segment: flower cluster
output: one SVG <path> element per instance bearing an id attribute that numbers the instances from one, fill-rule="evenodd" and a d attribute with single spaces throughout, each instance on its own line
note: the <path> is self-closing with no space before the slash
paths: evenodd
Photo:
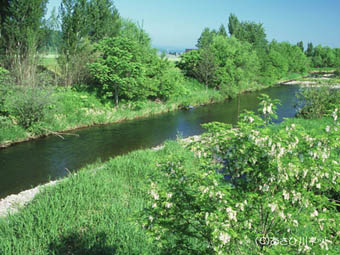
<path id="1" fill-rule="evenodd" d="M 211 123 L 205 126 L 208 130 L 199 141 L 192 142 L 189 147 L 199 158 L 194 166 L 186 164 L 183 158 L 173 158 L 160 167 L 167 178 L 158 184 L 152 184 L 150 193 L 151 205 L 148 212 L 153 218 L 146 223 L 148 231 L 158 238 L 162 247 L 173 247 L 190 253 L 190 249 L 199 251 L 203 254 L 251 254 L 258 253 L 303 254 L 307 253 L 322 254 L 332 254 L 332 250 L 339 252 L 335 247 L 340 247 L 340 215 L 339 211 L 340 177 L 340 166 L 339 162 L 340 144 L 337 117 L 337 109 L 332 116 L 335 123 L 329 123 L 326 128 L 320 128 L 318 135 L 311 133 L 299 124 L 289 124 L 282 128 L 274 130 L 272 126 L 268 126 L 269 121 L 247 112 L 235 129 L 216 123 Z M 302 247 L 292 246 L 264 246 L 254 242 L 259 236 L 276 236 L 283 238 L 288 235 L 297 238 L 298 233 L 306 233 L 307 237 L 326 241 Z M 270 114 L 275 105 L 269 98 L 263 97 L 268 101 L 261 104 L 266 108 L 263 113 Z"/>

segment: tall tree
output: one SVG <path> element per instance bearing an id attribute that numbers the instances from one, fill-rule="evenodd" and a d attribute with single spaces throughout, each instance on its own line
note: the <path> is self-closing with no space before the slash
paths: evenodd
<path id="1" fill-rule="evenodd" d="M 308 43 L 306 52 L 306 56 L 308 57 L 312 57 L 314 54 L 314 50 L 313 45 L 310 41 L 310 43 Z"/>
<path id="2" fill-rule="evenodd" d="M 46 8 L 47 0 L 33 0 L 29 1 L 15 0 L 9 0 L 7 1 L 1 0 L 0 13 L 1 15 L 0 20 L 1 24 L 0 31 L 0 45 L 1 55 L 4 56 L 4 63 L 7 68 L 11 70 L 16 77 L 18 83 L 22 83 L 26 78 L 26 80 L 35 73 L 35 64 L 33 59 L 37 49 L 42 45 L 43 31 L 42 26 Z"/>
<path id="3" fill-rule="evenodd" d="M 141 52 L 139 49 L 137 42 L 123 37 L 115 37 L 113 38 L 104 38 L 97 46 L 100 53 L 101 51 L 101 58 L 98 58 L 96 62 L 90 65 L 90 70 L 93 75 L 105 89 L 108 97 L 114 96 L 115 105 L 118 107 L 119 99 L 122 95 L 129 99 L 133 99 L 135 93 L 132 93 L 144 84 L 143 80 L 145 80 L 145 71 L 142 62 L 143 61 Z"/>
<path id="4" fill-rule="evenodd" d="M 44 47 L 48 50 L 52 50 L 56 52 L 59 46 L 61 39 L 61 33 L 59 30 L 59 23 L 57 11 L 55 7 L 54 7 L 51 12 L 50 16 L 46 21 L 46 31 L 44 41 Z"/>
<path id="5" fill-rule="evenodd" d="M 303 41 L 299 41 L 297 44 L 297 45 L 302 51 L 303 53 L 304 51 L 304 46 Z"/>
<path id="6" fill-rule="evenodd" d="M 201 82 L 205 83 L 206 89 L 207 89 L 212 82 L 215 77 L 217 67 L 214 53 L 210 47 L 206 48 L 204 48 L 200 50 L 200 57 L 197 66 L 194 70 L 196 78 Z"/>
<path id="7" fill-rule="evenodd" d="M 98 41 L 106 37 L 110 37 L 115 36 L 118 34 L 120 26 L 120 21 L 119 14 L 112 0 L 90 0 L 88 7 L 88 21 L 89 31 L 88 31 L 91 41 Z"/>
<path id="8" fill-rule="evenodd" d="M 197 43 L 196 45 L 199 49 L 208 47 L 212 42 L 214 37 L 218 33 L 214 30 L 210 30 L 209 28 L 205 28 L 201 34 L 200 38 L 199 38 Z"/>
<path id="9" fill-rule="evenodd" d="M 79 63 L 76 61 L 82 53 L 83 49 L 83 42 L 86 41 L 84 37 L 88 34 L 87 19 L 86 15 L 87 9 L 87 0 L 62 0 L 59 12 L 61 24 L 61 34 L 62 39 L 59 48 L 59 53 L 58 62 L 62 69 L 62 75 L 63 81 L 66 86 L 72 85 L 77 79 L 77 75 L 74 69 L 78 69 L 79 65 L 83 65 L 87 63 Z"/>
<path id="10" fill-rule="evenodd" d="M 238 31 L 240 24 L 240 23 L 238 19 L 235 14 L 230 14 L 229 19 L 228 28 L 230 36 L 236 35 L 234 34 Z"/>
<path id="11" fill-rule="evenodd" d="M 226 37 L 227 37 L 227 33 L 224 25 L 222 23 L 219 29 L 218 34 L 219 35 Z"/>

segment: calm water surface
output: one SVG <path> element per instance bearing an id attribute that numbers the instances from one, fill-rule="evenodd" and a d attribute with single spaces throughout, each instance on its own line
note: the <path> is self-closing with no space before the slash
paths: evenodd
<path id="1" fill-rule="evenodd" d="M 143 119 L 135 120 L 117 124 L 93 127 L 74 131 L 77 136 L 65 136 L 64 140 L 58 137 L 49 137 L 24 143 L 0 150 L 0 198 L 30 188 L 48 181 L 66 176 L 69 171 L 74 171 L 99 159 L 104 161 L 112 157 L 126 153 L 136 149 L 152 147 L 158 145 L 168 139 L 175 139 L 179 133 L 184 137 L 199 134 L 203 132 L 201 124 L 213 121 L 235 124 L 237 120 L 237 99 L 221 103 L 200 107 L 187 111 L 177 111 Z M 296 113 L 294 106 L 296 99 L 295 94 L 298 90 L 298 86 L 279 86 L 257 92 L 242 94 L 241 99 L 241 110 L 257 110 L 259 102 L 256 98 L 264 92 L 272 98 L 281 100 L 281 105 L 278 110 L 279 121 L 286 117 L 293 117 Z"/>

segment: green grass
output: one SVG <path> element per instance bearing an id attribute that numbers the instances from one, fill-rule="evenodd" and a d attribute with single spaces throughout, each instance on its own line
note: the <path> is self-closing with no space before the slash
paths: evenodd
<path id="1" fill-rule="evenodd" d="M 164 149 L 157 151 L 151 150 L 137 151 L 121 157 L 117 157 L 103 164 L 98 163 L 89 166 L 52 187 L 47 188 L 18 213 L 5 218 L 0 218 L 0 254 L 12 255 L 66 254 L 157 254 L 157 250 L 148 240 L 138 221 L 138 213 L 144 208 L 146 200 L 148 181 L 157 171 L 156 163 L 172 153 L 179 153 L 183 154 L 184 150 L 180 145 L 170 141 Z"/>
<path id="2" fill-rule="evenodd" d="M 290 73 L 286 75 L 279 81 L 281 82 L 285 81 L 294 80 L 301 78 L 302 78 L 308 75 L 308 73 Z"/>
<path id="3" fill-rule="evenodd" d="M 53 96 L 56 102 L 48 110 L 46 116 L 41 122 L 37 123 L 25 132 L 17 132 L 22 129 L 17 125 L 13 124 L 6 127 L 6 131 L 2 126 L 0 129 L 0 144 L 5 145 L 20 140 L 56 132 L 71 130 L 80 127 L 91 126 L 97 124 L 103 124 L 114 123 L 163 113 L 180 109 L 189 105 L 197 106 L 222 101 L 225 99 L 218 91 L 211 89 L 206 90 L 202 84 L 192 80 L 187 80 L 185 85 L 187 92 L 179 97 L 173 98 L 165 102 L 157 102 L 153 101 L 121 103 L 118 108 L 114 108 L 112 103 L 103 104 L 93 93 L 77 91 L 70 88 L 56 88 Z"/>
<path id="4" fill-rule="evenodd" d="M 337 68 L 331 67 L 323 67 L 321 68 L 312 68 L 311 72 L 324 72 L 333 71 Z"/>
<path id="5" fill-rule="evenodd" d="M 53 96 L 56 98 L 56 102 L 48 112 L 45 118 L 40 122 L 34 125 L 23 133 L 21 128 L 14 124 L 4 129 L 0 126 L 0 146 L 6 146 L 14 142 L 27 139 L 69 130 L 75 129 L 81 127 L 86 127 L 98 124 L 105 124 L 121 122 L 122 121 L 135 119 L 168 112 L 187 107 L 188 105 L 198 106 L 216 102 L 220 102 L 228 98 L 228 95 L 222 95 L 219 91 L 212 89 L 206 89 L 204 85 L 192 79 L 186 79 L 183 85 L 187 91 L 180 96 L 172 98 L 165 102 L 146 101 L 144 102 L 131 102 L 121 103 L 118 108 L 114 108 L 112 103 L 103 104 L 93 93 L 78 91 L 74 89 L 61 87 L 57 88 Z M 264 86 L 257 84 L 253 84 L 251 88 L 244 88 L 244 91 L 249 91 L 260 90 L 269 86 Z M 48 58 L 43 58 L 46 66 L 56 64 L 56 57 Z M 286 80 L 303 76 L 305 74 L 292 74 L 289 76 L 285 77 Z"/>
<path id="6" fill-rule="evenodd" d="M 41 57 L 41 61 L 40 63 L 50 71 L 59 74 L 60 72 L 60 68 L 57 62 L 57 55 L 53 54 L 49 55 L 44 55 Z"/>
<path id="7" fill-rule="evenodd" d="M 0 218 L 0 254 L 14 255 L 70 254 L 89 254 L 93 255 L 106 254 L 159 254 L 154 243 L 148 238 L 139 221 L 140 215 L 146 204 L 149 181 L 158 174 L 157 164 L 167 158 L 169 154 L 184 155 L 189 162 L 194 162 L 194 156 L 176 142 L 168 142 L 162 150 L 143 150 L 134 152 L 112 159 L 108 162 L 92 164 L 63 180 L 55 186 L 48 187 L 26 206 L 17 213 L 4 218 Z M 298 119 L 290 119 L 278 125 L 273 126 L 272 131 L 277 132 L 294 123 L 302 126 L 312 135 L 316 135 L 322 132 L 331 119 L 312 120 Z"/>

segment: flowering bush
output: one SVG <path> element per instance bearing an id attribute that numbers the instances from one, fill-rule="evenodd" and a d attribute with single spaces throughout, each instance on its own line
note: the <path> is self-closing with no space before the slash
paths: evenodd
<path id="1" fill-rule="evenodd" d="M 302 125 L 292 124 L 278 130 L 269 124 L 270 118 L 275 116 L 275 102 L 264 96 L 262 104 L 265 119 L 247 111 L 242 117 L 237 128 L 232 129 L 227 125 L 219 123 L 210 123 L 205 125 L 208 131 L 197 142 L 192 142 L 189 147 L 197 157 L 192 161 L 187 155 L 172 156 L 160 166 L 163 176 L 152 181 L 150 193 L 150 204 L 146 211 L 144 226 L 164 253 L 171 254 L 340 254 L 340 192 L 340 171 L 339 158 L 340 148 L 337 109 L 333 112 L 333 124 L 319 131 L 318 136 L 312 136 Z"/>

